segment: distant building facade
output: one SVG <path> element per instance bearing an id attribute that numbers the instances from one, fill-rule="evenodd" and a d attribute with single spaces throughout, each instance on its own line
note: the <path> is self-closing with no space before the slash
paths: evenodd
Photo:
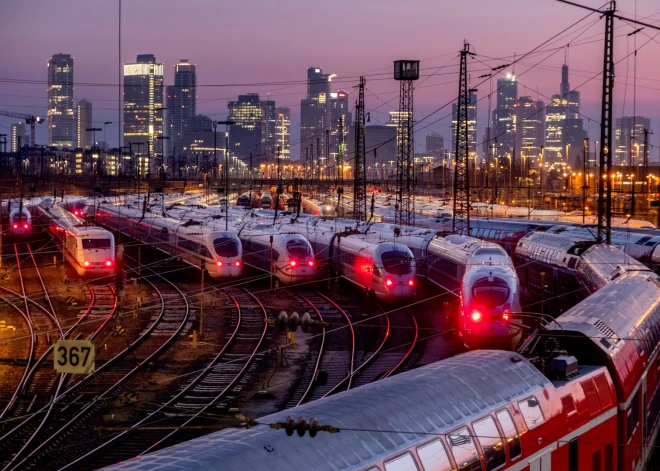
<path id="1" fill-rule="evenodd" d="M 29 144 L 26 140 L 26 127 L 24 122 L 20 122 L 11 124 L 10 131 L 10 151 L 14 153 L 18 152 L 22 147 Z"/>
<path id="2" fill-rule="evenodd" d="M 515 166 L 521 165 L 525 162 L 525 168 L 531 169 L 539 167 L 540 161 L 541 150 L 544 146 L 545 134 L 545 103 L 540 100 L 535 100 L 530 96 L 523 96 L 518 99 L 516 106 L 517 118 L 517 136 L 516 143 L 517 155 L 512 157 L 514 160 L 510 163 Z"/>
<path id="3" fill-rule="evenodd" d="M 288 160 L 292 159 L 291 158 L 290 130 L 291 124 L 291 110 L 287 107 L 276 107 L 275 141 L 275 145 L 281 149 L 281 158 Z"/>
<path id="4" fill-rule="evenodd" d="M 318 155 L 325 158 L 326 140 L 326 135 L 332 131 L 331 114 L 331 78 L 335 75 L 324 73 L 323 69 L 318 67 L 309 67 L 307 71 L 307 97 L 301 100 L 301 110 L 299 158 L 303 160 L 310 157 L 316 160 Z"/>
<path id="5" fill-rule="evenodd" d="M 497 79 L 497 96 L 496 107 L 493 111 L 492 136 L 490 137 L 489 148 L 495 151 L 491 150 L 488 154 L 492 157 L 495 152 L 498 156 L 513 155 L 516 144 L 517 123 L 516 106 L 518 94 L 518 84 L 514 74 L 510 73 L 504 78 Z"/>
<path id="6" fill-rule="evenodd" d="M 244 161 L 248 161 L 252 154 L 253 163 L 262 162 L 273 156 L 273 143 L 267 141 L 267 130 L 266 121 L 270 114 L 269 110 L 275 106 L 267 105 L 261 101 L 258 94 L 254 93 L 239 96 L 237 101 L 228 101 L 229 119 L 235 122 L 229 129 L 229 149 L 233 155 Z M 273 135 L 274 133 L 274 122 L 273 124 Z"/>
<path id="7" fill-rule="evenodd" d="M 425 149 L 427 155 L 432 156 L 436 158 L 440 158 L 444 157 L 445 150 L 444 143 L 444 137 L 437 133 L 431 133 L 426 136 Z"/>
<path id="8" fill-rule="evenodd" d="M 651 131 L 650 126 L 650 119 L 643 116 L 625 116 L 615 120 L 615 139 L 616 145 L 613 157 L 613 164 L 621 166 L 637 166 L 642 165 L 645 150 L 644 145 L 644 129 Z"/>
<path id="9" fill-rule="evenodd" d="M 74 64 L 72 56 L 68 54 L 55 54 L 48 59 L 48 109 L 47 113 L 48 123 L 48 146 L 74 148 L 75 134 L 74 101 L 73 97 L 74 79 L 73 68 Z"/>
<path id="10" fill-rule="evenodd" d="M 470 89 L 468 95 L 468 102 L 467 117 L 468 121 L 467 125 L 468 137 L 468 155 L 473 158 L 477 151 L 477 97 L 476 90 Z M 455 102 L 452 106 L 452 126 L 451 130 L 452 136 L 451 149 L 449 149 L 451 153 L 455 153 L 456 139 L 456 131 L 458 120 L 458 106 Z"/>
<path id="11" fill-rule="evenodd" d="M 174 64 L 174 85 L 166 87 L 167 129 L 167 154 L 170 155 L 182 153 L 182 147 L 181 140 L 183 135 L 187 130 L 188 123 L 191 118 L 196 115 L 197 82 L 196 65 L 190 64 L 187 59 L 181 59 L 178 64 Z"/>
<path id="12" fill-rule="evenodd" d="M 87 130 L 93 128 L 92 109 L 92 103 L 86 99 L 82 99 L 77 103 L 76 122 L 77 148 L 87 149 L 91 149 L 94 144 L 92 131 Z"/>

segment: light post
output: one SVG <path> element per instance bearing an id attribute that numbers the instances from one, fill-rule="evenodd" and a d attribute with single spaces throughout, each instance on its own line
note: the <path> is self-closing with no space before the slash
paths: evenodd
<path id="1" fill-rule="evenodd" d="M 170 140 L 169 136 L 163 136 L 161 135 L 156 137 L 156 139 L 161 141 L 161 147 L 159 171 L 159 177 L 160 181 L 164 180 L 163 170 L 164 164 L 164 153 L 162 140 Z"/>
<path id="2" fill-rule="evenodd" d="M 225 137 L 225 147 L 224 166 L 225 188 L 225 222 L 226 230 L 228 230 L 228 208 L 229 192 L 228 151 L 228 144 L 229 126 L 237 123 L 232 120 L 227 120 L 225 121 L 215 121 L 214 128 L 219 124 L 223 124 L 226 126 Z M 215 154 L 215 144 L 214 145 L 214 175 L 217 168 L 217 162 Z M 214 143 L 215 143 L 216 135 L 218 135 L 214 131 Z"/>

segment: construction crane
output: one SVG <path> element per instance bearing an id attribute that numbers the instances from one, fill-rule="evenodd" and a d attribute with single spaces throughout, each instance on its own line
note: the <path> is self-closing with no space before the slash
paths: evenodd
<path id="1" fill-rule="evenodd" d="M 46 118 L 37 117 L 37 116 L 14 112 L 0 110 L 0 115 L 15 118 L 21 119 L 25 120 L 26 124 L 30 124 L 30 130 L 31 134 L 30 139 L 30 149 L 31 153 L 34 153 L 35 147 L 35 130 L 36 124 L 40 124 L 44 122 Z"/>

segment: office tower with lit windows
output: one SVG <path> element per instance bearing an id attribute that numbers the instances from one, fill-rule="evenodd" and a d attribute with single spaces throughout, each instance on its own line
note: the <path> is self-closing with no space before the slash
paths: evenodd
<path id="1" fill-rule="evenodd" d="M 267 156 L 276 156 L 282 154 L 278 154 L 278 145 L 276 141 L 277 111 L 275 101 L 271 100 L 263 100 L 261 102 L 263 111 L 264 131 L 262 147 L 263 149 L 263 153 Z"/>
<path id="2" fill-rule="evenodd" d="M 138 55 L 135 63 L 124 64 L 124 146 L 132 146 L 133 155 L 137 156 L 140 163 L 139 171 L 142 175 L 155 171 L 157 159 L 162 156 L 163 142 L 159 137 L 163 137 L 163 64 L 157 63 L 154 54 Z M 136 171 L 135 162 L 131 171 Z"/>
<path id="3" fill-rule="evenodd" d="M 492 136 L 490 137 L 489 148 L 489 157 L 512 155 L 515 149 L 516 141 L 516 106 L 518 94 L 518 84 L 514 75 L 510 73 L 504 78 L 497 79 L 497 94 L 496 107 L 493 111 Z"/>
<path id="4" fill-rule="evenodd" d="M 174 64 L 174 85 L 166 87 L 167 131 L 167 149 L 166 153 L 170 158 L 177 154 L 182 152 L 181 140 L 183 135 L 187 130 L 188 121 L 196 114 L 197 82 L 196 69 L 196 65 L 189 63 L 187 59 L 181 59 L 178 64 Z"/>
<path id="5" fill-rule="evenodd" d="M 275 133 L 275 145 L 281 149 L 281 158 L 288 160 L 291 160 L 290 137 L 291 115 L 290 108 L 286 107 L 277 107 L 276 110 Z"/>
<path id="6" fill-rule="evenodd" d="M 92 103 L 85 99 L 78 101 L 76 113 L 77 144 L 76 148 L 91 149 L 94 144 L 92 131 L 87 131 L 93 127 L 92 114 Z"/>
<path id="7" fill-rule="evenodd" d="M 50 57 L 47 62 L 48 70 L 48 109 L 47 113 L 48 123 L 48 146 L 73 148 L 75 139 L 75 124 L 73 91 L 74 87 L 73 64 L 73 56 L 59 53 Z"/>
<path id="8" fill-rule="evenodd" d="M 325 74 L 322 68 L 310 67 L 307 71 L 307 97 L 301 100 L 300 145 L 300 160 L 304 160 L 306 157 L 313 161 L 319 155 L 325 158 L 326 138 L 326 131 L 332 131 L 331 114 L 331 98 L 330 94 L 331 80 L 334 74 Z"/>
<path id="9" fill-rule="evenodd" d="M 233 155 L 246 162 L 247 162 L 252 154 L 253 164 L 262 162 L 270 157 L 274 157 L 272 145 L 266 142 L 266 126 L 267 108 L 256 93 L 251 93 L 244 95 L 239 95 L 238 100 L 228 102 L 229 117 L 228 119 L 235 122 L 229 129 L 229 148 Z"/>
<path id="10" fill-rule="evenodd" d="M 524 164 L 524 168 L 529 169 L 539 168 L 540 162 L 541 149 L 544 145 L 545 133 L 545 103 L 540 100 L 535 100 L 530 96 L 523 96 L 518 99 L 516 106 L 517 119 L 517 134 L 516 142 L 517 156 L 512 156 L 513 160 L 512 165 L 516 166 Z"/>
<path id="11" fill-rule="evenodd" d="M 425 147 L 426 155 L 431 156 L 438 158 L 444 157 L 445 150 L 444 145 L 444 140 L 443 136 L 439 134 L 434 132 L 427 135 L 426 138 L 426 143 Z"/>
<path id="12" fill-rule="evenodd" d="M 338 152 L 340 140 L 340 127 L 342 130 L 344 144 L 347 145 L 352 134 L 352 114 L 349 110 L 349 93 L 340 89 L 339 91 L 330 93 L 331 101 L 331 125 L 330 148 L 330 152 Z"/>
<path id="13" fill-rule="evenodd" d="M 28 145 L 28 143 L 26 140 L 26 127 L 24 122 L 19 122 L 11 124 L 10 131 L 10 151 L 14 153 L 18 152 L 22 147 Z"/>
<path id="14" fill-rule="evenodd" d="M 468 108 L 467 112 L 468 122 L 468 154 L 472 159 L 476 155 L 477 145 L 477 98 L 476 89 L 470 89 L 468 95 Z M 458 118 L 457 113 L 458 107 L 455 102 L 452 106 L 452 125 L 451 129 L 452 137 L 452 147 L 448 150 L 452 153 L 455 153 L 456 139 L 456 130 Z"/>
<path id="15" fill-rule="evenodd" d="M 403 137 L 402 134 L 402 129 L 400 123 L 403 121 L 407 121 L 407 116 L 408 112 L 395 110 L 393 111 L 389 111 L 389 121 L 384 125 L 396 129 L 396 144 L 397 150 L 400 146 L 400 143 Z"/>
<path id="16" fill-rule="evenodd" d="M 644 130 L 647 129 L 651 133 L 650 124 L 650 119 L 643 116 L 625 116 L 615 120 L 615 141 L 616 145 L 613 158 L 614 165 L 625 166 L 639 166 L 643 164 L 643 159 L 645 150 L 644 143 Z"/>

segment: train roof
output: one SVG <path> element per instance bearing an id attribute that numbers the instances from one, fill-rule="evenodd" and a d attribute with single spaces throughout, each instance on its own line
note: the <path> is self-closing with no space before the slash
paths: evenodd
<path id="1" fill-rule="evenodd" d="M 283 430 L 274 430 L 263 424 L 249 429 L 226 429 L 110 467 L 116 469 L 150 470 L 159 469 L 216 469 L 221 462 L 223 470 L 272 470 L 274 460 L 287 469 L 339 470 L 359 468 L 421 442 L 428 441 L 435 434 L 442 434 L 457 426 L 513 401 L 523 399 L 545 387 L 552 387 L 550 381 L 529 362 L 515 352 L 480 350 L 470 352 L 301 406 L 258 419 L 264 424 L 285 421 L 287 416 L 317 418 L 319 423 L 340 427 L 340 433 L 326 434 L 316 438 L 287 436 Z M 357 431 L 366 429 L 387 431 Z"/>

